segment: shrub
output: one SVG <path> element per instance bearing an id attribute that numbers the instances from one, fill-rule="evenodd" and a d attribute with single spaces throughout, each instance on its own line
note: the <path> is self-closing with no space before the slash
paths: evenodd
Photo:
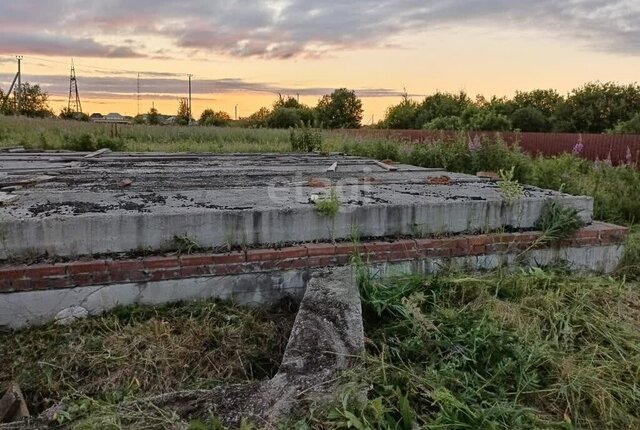
<path id="1" fill-rule="evenodd" d="M 511 121 L 514 129 L 517 129 L 524 132 L 545 132 L 551 130 L 551 123 L 542 112 L 535 108 L 531 107 L 525 107 L 516 110 L 511 116 Z"/>
<path id="2" fill-rule="evenodd" d="M 291 129 L 290 138 L 291 147 L 294 152 L 308 152 L 319 151 L 322 146 L 322 136 L 319 132 L 307 127 L 303 127 L 298 129 Z"/>

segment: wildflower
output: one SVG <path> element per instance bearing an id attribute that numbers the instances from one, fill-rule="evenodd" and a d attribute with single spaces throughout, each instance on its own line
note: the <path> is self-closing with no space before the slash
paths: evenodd
<path id="1" fill-rule="evenodd" d="M 582 135 L 579 135 L 578 141 L 572 150 L 572 154 L 577 156 L 583 153 L 584 147 L 582 140 Z"/>
<path id="2" fill-rule="evenodd" d="M 607 156 L 603 161 L 604 164 L 608 166 L 612 166 L 611 152 L 609 152 Z"/>
<path id="3" fill-rule="evenodd" d="M 632 154 L 629 147 L 627 147 L 627 149 L 625 157 L 625 161 L 626 165 L 630 166 L 633 162 L 633 159 Z"/>
<path id="4" fill-rule="evenodd" d="M 469 151 L 474 152 L 480 149 L 481 148 L 481 144 L 480 137 L 476 135 L 473 139 L 469 138 L 468 149 Z"/>

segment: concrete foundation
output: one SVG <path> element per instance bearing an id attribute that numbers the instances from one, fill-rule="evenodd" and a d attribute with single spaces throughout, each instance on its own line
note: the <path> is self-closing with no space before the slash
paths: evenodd
<path id="1" fill-rule="evenodd" d="M 368 159 L 335 155 L 252 155 L 237 156 L 142 154 L 109 154 L 87 160 L 83 154 L 47 154 L 0 154 L 0 188 L 7 187 L 17 199 L 0 209 L 0 260 L 34 255 L 79 256 L 171 248 L 175 237 L 187 238 L 205 248 L 239 245 L 246 246 L 348 239 L 356 228 L 362 237 L 418 236 L 533 228 L 546 201 L 555 200 L 576 208 L 587 223 L 592 220 L 592 200 L 526 186 L 521 200 L 508 205 L 501 196 L 498 183 L 477 177 L 403 165 L 388 166 Z M 327 197 L 335 189 L 341 207 L 335 216 L 325 216 L 318 212 L 313 201 Z M 336 171 L 327 171 L 336 162 Z"/>

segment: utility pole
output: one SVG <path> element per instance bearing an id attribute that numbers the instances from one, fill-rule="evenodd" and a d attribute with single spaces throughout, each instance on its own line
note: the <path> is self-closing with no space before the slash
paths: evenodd
<path id="1" fill-rule="evenodd" d="M 188 74 L 189 82 L 189 97 L 188 102 L 189 120 L 189 125 L 191 124 L 192 112 L 192 94 L 191 79 L 193 75 L 192 74 Z"/>
<path id="2" fill-rule="evenodd" d="M 140 113 L 140 73 L 138 73 L 137 76 L 137 114 L 139 117 Z"/>
<path id="3" fill-rule="evenodd" d="M 72 62 L 70 76 L 69 98 L 68 103 L 68 110 L 74 113 L 82 113 L 81 101 L 80 100 L 77 82 L 74 64 L 72 59 Z"/>
<path id="4" fill-rule="evenodd" d="M 22 93 L 21 66 L 21 62 L 24 56 L 18 55 L 16 58 L 18 62 L 18 71 L 17 75 L 18 81 L 18 86 L 16 92 L 16 115 L 19 115 L 21 111 L 22 105 Z"/>
<path id="5" fill-rule="evenodd" d="M 238 118 L 238 106 L 236 103 L 235 108 L 235 120 L 239 119 Z"/>

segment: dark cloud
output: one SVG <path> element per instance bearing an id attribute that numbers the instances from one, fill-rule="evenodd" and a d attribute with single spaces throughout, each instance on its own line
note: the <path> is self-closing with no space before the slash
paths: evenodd
<path id="1" fill-rule="evenodd" d="M 290 95 L 313 96 L 320 96 L 331 93 L 335 88 L 319 87 L 309 87 L 303 88 L 285 87 L 267 83 L 248 82 L 241 79 L 231 78 L 224 79 L 193 79 L 192 84 L 192 94 L 197 95 L 209 95 L 213 94 L 245 92 L 262 93 Z M 137 79 L 133 77 L 114 76 L 110 77 L 86 77 L 78 76 L 78 85 L 82 96 L 101 98 L 110 98 L 129 97 L 137 93 Z M 167 97 L 181 97 L 187 93 L 188 88 L 187 79 L 151 77 L 145 74 L 140 81 L 140 91 L 142 96 Z M 69 78 L 65 76 L 53 75 L 24 75 L 23 80 L 40 85 L 53 96 L 67 94 L 69 86 Z M 355 91 L 361 97 L 379 97 L 400 96 L 401 92 L 395 90 L 380 88 L 364 88 Z M 13 75 L 9 73 L 0 73 L 0 86 L 6 85 L 13 79 Z"/>
<path id="2" fill-rule="evenodd" d="M 31 33 L 27 34 L 15 33 L 9 33 L 0 31 L 0 54 L 7 54 L 18 53 L 23 54 L 50 55 L 84 57 L 132 58 L 143 56 L 126 46 L 117 46 L 101 44 L 89 38 L 74 38 L 61 35 L 46 33 Z"/>
<path id="3" fill-rule="evenodd" d="M 488 29 L 505 28 L 533 30 L 578 41 L 593 49 L 632 54 L 640 54 L 640 2 L 636 0 L 412 0 L 355 0 L 338 2 L 314 0 L 277 0 L 269 2 L 254 0 L 185 0 L 178 2 L 166 0 L 111 0 L 107 2 L 80 2 L 76 0 L 22 0 L 0 4 L 0 26 L 6 33 L 0 35 L 0 52 L 64 53 L 64 55 L 131 56 L 137 54 L 131 47 L 148 36 L 165 37 L 173 47 L 245 57 L 284 58 L 303 56 L 317 56 L 329 52 L 356 48 L 388 46 L 394 36 L 441 28 L 452 31 L 463 26 L 474 26 Z M 105 36 L 119 36 L 122 41 L 117 47 L 98 43 Z M 144 53 L 153 57 L 153 51 Z"/>

